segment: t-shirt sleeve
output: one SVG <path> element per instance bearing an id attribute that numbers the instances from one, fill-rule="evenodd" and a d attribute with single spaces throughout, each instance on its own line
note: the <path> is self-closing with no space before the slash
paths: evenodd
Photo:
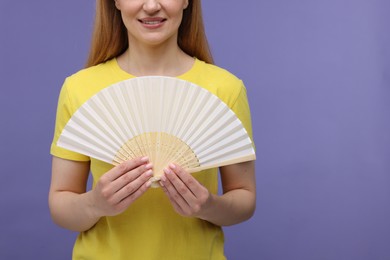
<path id="1" fill-rule="evenodd" d="M 237 97 L 234 102 L 231 108 L 234 113 L 235 113 L 242 123 L 252 141 L 254 147 L 254 143 L 252 129 L 252 125 L 250 109 L 247 96 L 247 92 L 245 87 L 242 81 L 239 82 L 241 83 Z"/>
<path id="2" fill-rule="evenodd" d="M 69 92 L 69 82 L 67 78 L 64 83 L 61 90 L 58 101 L 54 134 L 53 140 L 51 146 L 50 153 L 54 156 L 59 157 L 65 159 L 79 161 L 89 161 L 90 159 L 89 157 L 57 146 L 57 142 L 62 131 L 76 109 L 72 107 L 71 99 Z"/>

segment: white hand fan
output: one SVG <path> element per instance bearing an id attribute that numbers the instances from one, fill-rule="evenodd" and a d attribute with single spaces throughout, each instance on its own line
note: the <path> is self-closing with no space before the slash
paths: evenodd
<path id="1" fill-rule="evenodd" d="M 255 153 L 251 140 L 241 122 L 230 108 L 214 94 L 190 82 L 170 77 L 150 76 L 134 78 L 117 83 L 100 91 L 81 106 L 73 115 L 63 130 L 57 143 L 58 146 L 116 165 L 129 159 L 147 155 L 153 164 L 154 182 L 163 174 L 163 169 L 170 163 L 175 163 L 191 172 L 247 161 L 255 160 Z"/>

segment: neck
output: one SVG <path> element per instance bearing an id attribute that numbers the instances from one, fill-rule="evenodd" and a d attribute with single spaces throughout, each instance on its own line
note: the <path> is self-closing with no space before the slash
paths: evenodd
<path id="1" fill-rule="evenodd" d="M 125 53 L 118 58 L 118 63 L 124 70 L 133 75 L 138 76 L 158 75 L 165 76 L 178 76 L 186 72 L 192 67 L 194 59 L 186 54 L 179 48 L 177 44 L 173 46 L 161 45 L 163 46 L 138 46 L 137 44 L 133 44 Z"/>

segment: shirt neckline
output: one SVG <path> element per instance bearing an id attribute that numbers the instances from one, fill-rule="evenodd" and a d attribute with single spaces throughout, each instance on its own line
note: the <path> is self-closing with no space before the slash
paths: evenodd
<path id="1" fill-rule="evenodd" d="M 121 77 L 126 78 L 134 78 L 138 76 L 136 76 L 127 72 L 120 67 L 118 63 L 117 59 L 116 57 L 111 60 L 111 64 L 112 62 L 114 66 L 114 70 L 119 73 Z M 194 58 L 194 61 L 191 68 L 187 71 L 177 76 L 173 76 L 171 77 L 178 78 L 186 78 L 188 75 L 192 73 L 198 65 L 200 61 L 196 58 Z M 154 76 L 158 76 L 160 75 L 156 75 Z"/>

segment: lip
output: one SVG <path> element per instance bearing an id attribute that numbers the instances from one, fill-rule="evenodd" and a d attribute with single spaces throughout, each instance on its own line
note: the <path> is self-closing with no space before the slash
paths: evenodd
<path id="1" fill-rule="evenodd" d="M 158 28 L 162 26 L 166 20 L 165 18 L 159 17 L 145 17 L 147 18 L 142 18 L 137 20 L 145 27 L 149 29 L 153 29 Z"/>

